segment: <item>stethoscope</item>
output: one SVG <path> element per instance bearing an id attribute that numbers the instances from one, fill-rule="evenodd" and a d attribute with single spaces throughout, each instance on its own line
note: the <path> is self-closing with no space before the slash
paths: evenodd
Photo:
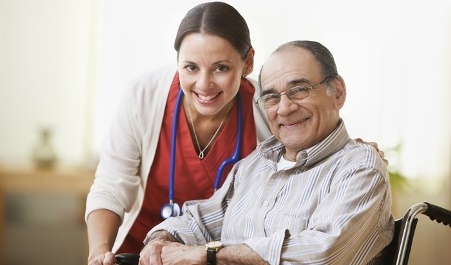
<path id="1" fill-rule="evenodd" d="M 177 98 L 172 124 L 172 135 L 170 160 L 169 191 L 169 203 L 164 204 L 161 209 L 161 216 L 165 219 L 170 217 L 182 215 L 180 205 L 174 202 L 175 161 L 176 136 L 178 120 L 180 111 L 180 108 L 183 96 L 183 92 L 180 88 Z M 215 192 L 219 187 L 222 175 L 225 168 L 228 164 L 235 163 L 239 160 L 239 150 L 241 145 L 242 137 L 242 105 L 240 92 L 238 91 L 237 97 L 238 103 L 238 137 L 233 155 L 223 161 L 219 168 L 217 172 L 214 187 Z"/>

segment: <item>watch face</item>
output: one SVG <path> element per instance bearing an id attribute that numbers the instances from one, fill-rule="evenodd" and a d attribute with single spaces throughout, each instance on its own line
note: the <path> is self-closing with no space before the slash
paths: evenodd
<path id="1" fill-rule="evenodd" d="M 212 242 L 208 242 L 206 245 L 207 248 L 219 248 L 223 246 L 222 242 L 218 241 L 210 241 Z"/>

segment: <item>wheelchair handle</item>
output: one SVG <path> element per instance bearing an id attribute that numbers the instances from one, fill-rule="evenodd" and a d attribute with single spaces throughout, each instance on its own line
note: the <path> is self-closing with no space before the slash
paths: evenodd
<path id="1" fill-rule="evenodd" d="M 427 204 L 427 208 L 425 212 L 423 214 L 428 216 L 431 220 L 434 220 L 439 223 L 442 223 L 451 227 L 451 211 L 436 205 L 426 202 L 423 203 Z"/>
<path id="2" fill-rule="evenodd" d="M 138 265 L 139 261 L 139 254 L 127 253 L 120 253 L 115 255 L 117 265 Z"/>

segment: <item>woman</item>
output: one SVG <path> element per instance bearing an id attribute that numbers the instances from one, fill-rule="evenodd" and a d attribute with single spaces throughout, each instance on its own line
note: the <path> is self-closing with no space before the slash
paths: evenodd
<path id="1" fill-rule="evenodd" d="M 103 144 L 95 180 L 87 199 L 86 217 L 89 243 L 89 264 L 113 264 L 114 258 L 113 252 L 139 253 L 143 246 L 142 242 L 148 230 L 164 219 L 161 215 L 172 215 L 171 210 L 178 211 L 177 204 L 161 207 L 171 200 L 181 206 L 186 200 L 210 197 L 225 179 L 216 175 L 226 176 L 233 163 L 226 166 L 222 173 L 217 171 L 223 162 L 231 159 L 237 147 L 240 159 L 256 148 L 257 143 L 270 135 L 263 112 L 253 104 L 256 82 L 244 78 L 253 71 L 254 53 L 246 20 L 231 6 L 220 2 L 212 2 L 198 5 L 189 11 L 180 23 L 174 46 L 177 53 L 177 67 L 166 67 L 152 72 L 138 78 L 129 90 L 109 133 Z M 168 187 L 172 167 L 174 172 L 173 190 Z M 176 143 L 171 153 L 173 137 Z M 176 161 L 171 165 L 171 156 Z M 173 129 L 174 114 L 176 123 Z"/>

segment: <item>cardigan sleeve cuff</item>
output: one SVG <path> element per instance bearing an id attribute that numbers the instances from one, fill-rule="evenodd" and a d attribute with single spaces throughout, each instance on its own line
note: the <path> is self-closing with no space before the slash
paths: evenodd
<path id="1" fill-rule="evenodd" d="M 104 209 L 109 210 L 113 212 L 119 216 L 121 220 L 122 221 L 124 217 L 125 211 L 118 201 L 111 196 L 106 194 L 98 193 L 90 193 L 87 197 L 86 207 L 85 214 L 85 222 L 87 219 L 88 215 L 92 212 L 96 210 Z"/>

